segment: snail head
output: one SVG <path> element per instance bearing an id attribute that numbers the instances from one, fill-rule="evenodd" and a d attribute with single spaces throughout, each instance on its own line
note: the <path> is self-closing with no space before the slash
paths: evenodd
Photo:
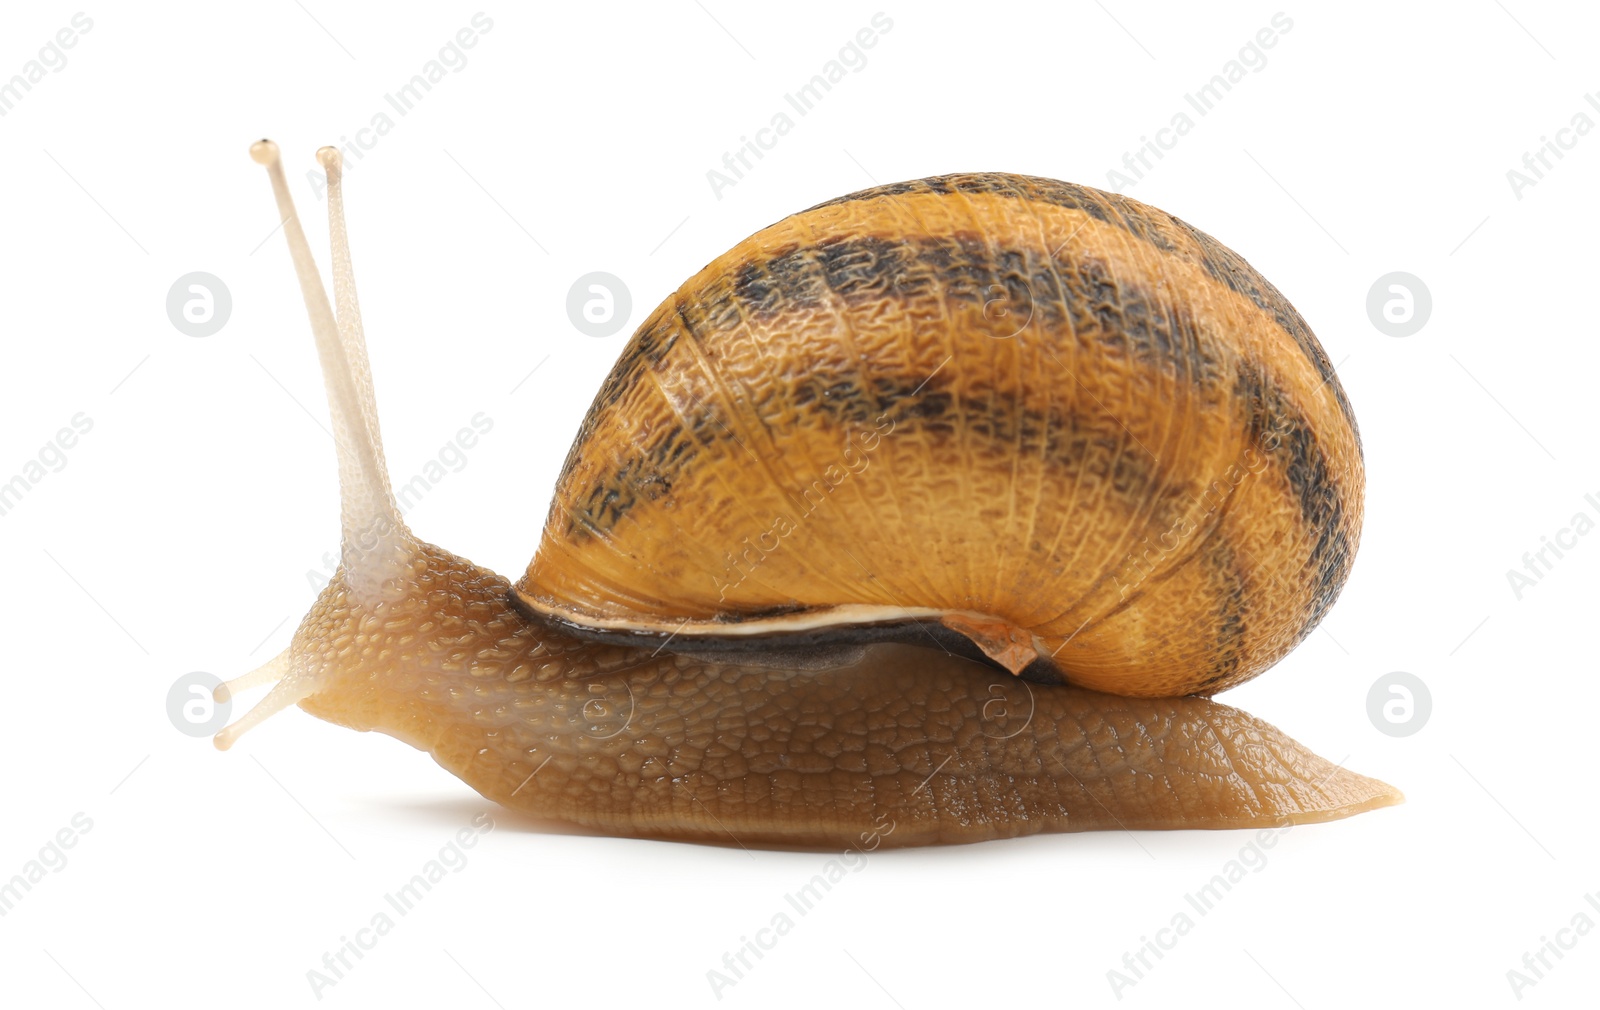
<path id="1" fill-rule="evenodd" d="M 216 687 L 219 702 L 249 688 L 272 684 L 272 690 L 244 716 L 215 735 L 216 747 L 227 750 L 245 731 L 296 702 L 313 715 L 359 730 L 380 729 L 423 746 L 436 731 L 426 703 L 437 691 L 455 690 L 446 681 L 475 674 L 486 654 L 502 659 L 539 651 L 540 644 L 508 602 L 509 584 L 499 576 L 417 538 L 405 525 L 391 490 L 381 440 L 344 219 L 340 154 L 325 146 L 316 154 L 327 175 L 334 305 L 330 304 L 287 187 L 277 145 L 266 139 L 252 145 L 251 157 L 267 169 L 314 335 L 329 400 L 341 492 L 341 564 L 299 626 L 288 648 L 255 670 Z"/>

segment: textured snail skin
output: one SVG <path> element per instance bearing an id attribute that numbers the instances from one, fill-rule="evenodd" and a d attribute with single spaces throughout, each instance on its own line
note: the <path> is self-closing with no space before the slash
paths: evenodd
<path id="1" fill-rule="evenodd" d="M 336 315 L 294 208 L 276 145 L 261 140 L 250 153 L 267 171 L 323 368 L 340 476 L 342 563 L 283 653 L 217 689 L 219 698 L 270 682 L 268 694 L 215 738 L 221 749 L 289 704 L 342 726 L 388 733 L 423 750 L 487 798 L 538 817 L 611 834 L 756 845 L 874 848 L 1094 829 L 1259 827 L 1328 820 L 1401 801 L 1397 790 L 1324 761 L 1265 722 L 1201 697 L 1259 672 L 1314 626 L 1344 580 L 1360 523 L 1360 448 L 1338 383 L 1299 317 L 1236 256 L 1161 212 L 1067 185 L 1013 176 L 950 177 L 873 190 L 782 221 L 713 263 L 644 324 L 603 389 L 567 464 L 539 554 L 516 590 L 503 578 L 417 538 L 404 524 L 387 477 L 345 226 L 339 152 L 324 147 Z M 745 568 L 706 591 L 710 537 L 734 537 L 788 505 L 782 479 L 824 473 L 818 506 L 741 561 Z M 1027 319 L 986 314 L 977 290 L 994 280 L 1017 310 L 1017 280 L 1029 294 Z M 961 647 L 984 662 L 884 637 Z M 675 642 L 658 623 L 669 615 L 685 633 Z"/>
<path id="2" fill-rule="evenodd" d="M 298 631 L 293 648 L 322 686 L 300 706 L 317 717 L 357 729 L 383 731 L 423 750 L 490 800 L 539 817 L 609 834 L 753 845 L 868 847 L 968 842 L 1049 831 L 1256 827 L 1328 820 L 1400 801 L 1397 790 L 1324 761 L 1264 721 L 1201 698 L 1136 699 L 1059 686 L 1032 686 L 1004 672 L 931 649 L 876 645 L 854 664 L 818 672 L 715 664 L 662 652 L 597 645 L 557 635 L 529 622 L 511 606 L 507 580 L 437 548 L 416 542 L 403 596 L 364 606 L 338 574 Z"/>
<path id="3" fill-rule="evenodd" d="M 1233 251 L 1169 214 L 1124 197 L 1048 179 L 982 172 L 867 189 L 788 217 L 735 246 L 690 279 L 640 326 L 591 408 L 560 477 L 540 546 L 517 590 L 524 606 L 581 635 L 658 643 L 670 636 L 751 648 L 750 636 L 800 632 L 815 640 L 883 637 L 883 626 L 925 621 L 962 632 L 1009 670 L 1131 696 L 1209 695 L 1247 680 L 1278 661 L 1316 626 L 1344 583 L 1360 536 L 1364 475 L 1357 428 L 1340 384 L 1309 327 L 1283 296 Z M 900 636 L 927 644 L 926 628 Z"/>

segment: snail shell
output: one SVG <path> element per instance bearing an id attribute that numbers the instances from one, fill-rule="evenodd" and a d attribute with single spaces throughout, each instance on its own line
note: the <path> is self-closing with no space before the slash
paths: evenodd
<path id="1" fill-rule="evenodd" d="M 522 606 L 579 634 L 617 641 L 678 639 L 678 648 L 760 649 L 776 638 L 807 643 L 960 638 L 1011 671 L 1134 697 L 1210 694 L 1243 682 L 1275 663 L 1316 626 L 1346 580 L 1359 535 L 1365 474 L 1352 410 L 1320 344 L 1291 304 L 1234 251 L 1171 215 L 1125 197 L 1043 178 L 979 172 L 865 189 L 782 219 L 715 259 L 661 304 L 634 334 L 590 409 L 560 476 L 538 550 L 516 590 Z"/>

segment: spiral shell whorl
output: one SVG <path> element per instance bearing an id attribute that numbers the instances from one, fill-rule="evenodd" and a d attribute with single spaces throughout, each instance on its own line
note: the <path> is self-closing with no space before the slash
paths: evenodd
<path id="1" fill-rule="evenodd" d="M 516 590 L 528 609 L 605 634 L 714 639 L 914 621 L 993 627 L 1077 685 L 1128 695 L 1214 694 L 1268 668 L 1315 627 L 1345 581 L 1359 536 L 1364 478 L 1357 430 L 1344 392 L 1304 319 L 1236 253 L 1166 213 L 1098 190 L 1024 176 L 972 173 L 880 187 L 823 204 L 766 228 L 716 259 L 664 302 L 637 331 L 590 410 L 560 478 L 540 548 Z"/>

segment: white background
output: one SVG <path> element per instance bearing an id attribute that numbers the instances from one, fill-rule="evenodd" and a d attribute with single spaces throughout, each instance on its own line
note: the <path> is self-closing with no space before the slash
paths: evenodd
<path id="1" fill-rule="evenodd" d="M 580 335 L 566 317 L 566 289 L 589 270 L 614 272 L 633 292 L 633 324 L 708 259 L 781 216 L 871 184 L 960 170 L 1010 170 L 1096 185 L 1282 9 L 1294 27 L 1128 194 L 1177 214 L 1238 250 L 1295 301 L 1336 363 L 1362 427 L 1369 481 L 1366 525 L 1352 579 L 1322 628 L 1270 673 L 1224 697 L 1346 765 L 1402 787 L 1405 806 L 1295 831 L 1120 1000 L 1121 1005 L 1508 1005 L 1519 1002 L 1505 973 L 1570 922 L 1600 885 L 1594 842 L 1595 608 L 1600 535 L 1588 535 L 1518 600 L 1505 574 L 1600 498 L 1595 454 L 1597 130 L 1518 198 L 1505 173 L 1589 105 L 1600 27 L 1595 11 L 1541 0 L 1480 0 L 1422 11 L 1399 4 L 1137 6 L 1129 1 L 894 6 L 671 1 L 647 5 L 484 7 L 494 24 L 454 71 L 348 171 L 350 226 L 391 470 L 404 480 L 480 410 L 495 428 L 407 517 L 418 534 L 515 578 L 533 550 L 553 480 L 584 410 L 632 327 L 604 340 Z M 0 880 L 20 871 L 80 811 L 93 826 L 0 922 L 0 1001 L 12 1006 L 298 1006 L 318 1003 L 306 975 L 482 809 L 495 830 L 320 1001 L 327 1006 L 715 1006 L 706 973 L 777 913 L 827 856 L 541 833 L 484 801 L 418 751 L 285 712 L 223 755 L 168 722 L 166 690 L 190 670 L 233 676 L 280 650 L 314 596 L 307 576 L 337 544 L 335 472 L 315 355 L 262 170 L 245 156 L 256 136 L 276 138 L 324 268 L 325 210 L 304 177 L 318 146 L 352 136 L 481 9 L 474 4 L 271 2 L 84 7 L 94 26 L 0 121 L 0 319 L 5 341 L 0 480 L 11 478 L 79 411 L 94 427 L 0 523 L 5 562 Z M 1107 976 L 1248 842 L 1243 832 L 1059 835 L 871 856 L 719 1000 L 746 1007 L 1110 1006 L 1120 1003 Z M 705 176 L 882 9 L 893 29 L 743 180 L 717 198 Z M 165 314 L 167 288 L 195 269 L 221 277 L 234 300 L 228 325 L 207 339 L 180 334 Z M 1416 274 L 1432 292 L 1432 318 L 1413 337 L 1386 337 L 1368 320 L 1367 289 L 1394 269 Z M 1368 688 L 1396 669 L 1423 678 L 1434 708 L 1421 732 L 1393 739 L 1367 719 Z M 19 71 L 80 8 L 51 2 L 0 13 L 0 80 Z M 1600 935 L 1563 934 L 1576 943 L 1521 1002 L 1568 1007 L 1596 989 Z"/>

